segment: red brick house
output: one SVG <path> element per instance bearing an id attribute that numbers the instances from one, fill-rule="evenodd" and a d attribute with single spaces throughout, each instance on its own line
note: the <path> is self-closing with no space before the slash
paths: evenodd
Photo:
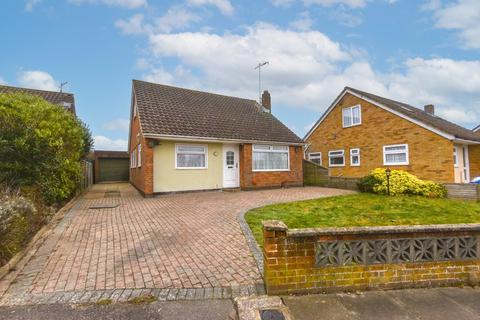
<path id="1" fill-rule="evenodd" d="M 249 189 L 303 185 L 302 163 L 303 159 L 303 141 L 271 114 L 270 95 L 266 90 L 263 94 L 262 105 L 252 100 L 133 80 L 129 138 L 130 166 L 130 182 L 145 195 L 173 192 L 238 188 Z"/>
<path id="2" fill-rule="evenodd" d="M 75 115 L 76 113 L 75 106 L 75 102 L 74 95 L 71 93 L 51 91 L 42 90 L 26 88 L 8 86 L 4 85 L 0 85 L 0 93 L 12 93 L 19 92 L 38 96 L 53 104 L 61 106 Z"/>
<path id="3" fill-rule="evenodd" d="M 471 130 L 455 124 L 436 115 L 433 105 L 427 105 L 422 109 L 400 102 L 352 88 L 346 87 L 306 135 L 304 139 L 307 144 L 306 151 L 306 158 L 329 168 L 330 175 L 357 178 L 367 175 L 371 170 L 380 167 L 388 167 L 407 171 L 421 178 L 440 182 L 457 183 L 465 183 L 480 175 L 480 133 L 479 128 Z"/>

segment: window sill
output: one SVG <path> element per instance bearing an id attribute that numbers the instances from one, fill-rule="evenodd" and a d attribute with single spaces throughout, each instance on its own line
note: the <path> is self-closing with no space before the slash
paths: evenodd
<path id="1" fill-rule="evenodd" d="M 363 123 L 358 123 L 360 124 L 356 124 L 348 126 L 342 125 L 343 128 L 349 128 L 359 126 Z"/>
<path id="2" fill-rule="evenodd" d="M 408 163 L 384 163 L 384 166 L 407 166 L 410 164 Z"/>
<path id="3" fill-rule="evenodd" d="M 206 170 L 209 168 L 207 167 L 177 167 L 174 169 L 179 170 Z"/>
<path id="4" fill-rule="evenodd" d="M 345 165 L 329 165 L 329 167 L 345 167 Z"/>

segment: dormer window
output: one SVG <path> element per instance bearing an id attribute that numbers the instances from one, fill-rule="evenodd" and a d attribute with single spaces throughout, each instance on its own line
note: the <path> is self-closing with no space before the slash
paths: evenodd
<path id="1" fill-rule="evenodd" d="M 360 105 L 356 105 L 351 107 L 343 108 L 342 112 L 343 120 L 343 128 L 359 125 L 361 124 L 361 107 Z"/>

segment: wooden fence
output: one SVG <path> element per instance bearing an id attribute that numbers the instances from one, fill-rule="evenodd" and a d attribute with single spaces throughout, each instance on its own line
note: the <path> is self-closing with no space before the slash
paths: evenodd
<path id="1" fill-rule="evenodd" d="M 82 168 L 82 173 L 80 181 L 79 189 L 81 191 L 87 188 L 93 184 L 93 165 L 92 163 L 88 161 L 82 160 L 81 164 Z"/>
<path id="2" fill-rule="evenodd" d="M 337 177 L 333 177 L 329 175 L 329 170 L 326 168 L 310 161 L 304 159 L 303 165 L 304 181 L 304 185 L 309 186 L 318 186 L 334 188 L 354 190 L 359 190 L 357 185 L 358 179 L 354 178 Z"/>
<path id="3" fill-rule="evenodd" d="M 480 186 L 476 184 L 444 184 L 447 189 L 447 198 L 457 199 L 477 201 L 480 201 Z"/>

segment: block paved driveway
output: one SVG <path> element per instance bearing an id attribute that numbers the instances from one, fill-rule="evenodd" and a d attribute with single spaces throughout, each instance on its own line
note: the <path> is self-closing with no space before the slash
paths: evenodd
<path id="1" fill-rule="evenodd" d="M 250 294 L 263 289 L 263 280 L 237 220 L 237 215 L 249 209 L 267 204 L 345 194 L 349 191 L 316 187 L 295 188 L 243 192 L 210 192 L 164 195 L 154 198 L 142 198 L 130 184 L 100 184 L 95 186 L 76 203 L 8 287 L 6 281 L 0 282 L 0 293 L 5 292 L 0 304 L 11 304 L 89 301 L 107 297 L 116 300 L 125 300 L 133 296 L 152 292 L 176 300 L 194 295 L 198 298 L 227 297 L 237 290 Z M 117 206 L 113 208 L 93 208 L 91 207 Z"/>

